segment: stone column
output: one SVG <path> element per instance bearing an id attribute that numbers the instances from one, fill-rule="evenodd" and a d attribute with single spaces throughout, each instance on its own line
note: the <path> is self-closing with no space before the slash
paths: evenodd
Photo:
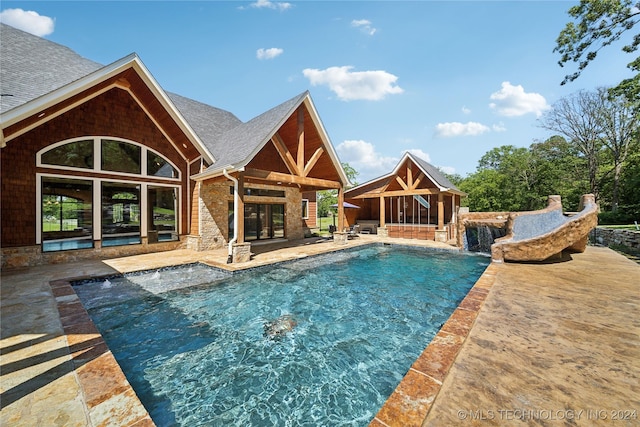
<path id="1" fill-rule="evenodd" d="M 251 243 L 246 242 L 244 243 L 239 243 L 233 244 L 232 255 L 233 263 L 237 263 L 248 262 L 251 257 Z"/>
<path id="2" fill-rule="evenodd" d="M 336 245 L 344 245 L 347 243 L 348 237 L 348 233 L 339 231 L 337 231 L 333 233 L 333 240 Z"/>

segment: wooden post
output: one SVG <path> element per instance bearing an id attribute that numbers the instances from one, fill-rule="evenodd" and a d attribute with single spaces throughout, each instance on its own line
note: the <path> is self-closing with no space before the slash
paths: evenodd
<path id="1" fill-rule="evenodd" d="M 298 175 L 303 175 L 304 168 L 305 164 L 304 157 L 305 159 L 305 145 L 304 122 L 304 110 L 301 105 L 298 110 L 297 119 L 297 130 L 298 142 L 297 161 Z"/>
<path id="2" fill-rule="evenodd" d="M 438 193 L 438 197 L 437 201 L 438 205 L 438 224 L 437 226 L 439 230 L 443 230 L 444 228 L 444 198 L 443 193 Z"/>
<path id="3" fill-rule="evenodd" d="M 338 231 L 343 231 L 344 229 L 344 222 L 345 224 L 344 217 L 344 190 L 342 186 L 338 189 L 338 199 L 337 204 L 338 204 L 337 208 L 338 218 Z"/>
<path id="4" fill-rule="evenodd" d="M 384 196 L 381 195 L 380 198 L 380 227 L 385 227 L 386 225 L 386 217 L 385 213 L 386 209 Z"/>
<path id="5" fill-rule="evenodd" d="M 237 223 L 238 225 L 237 235 L 237 239 L 236 244 L 241 244 L 245 242 L 244 235 L 245 232 L 244 227 L 244 173 L 240 172 L 238 176 L 238 191 L 239 195 L 238 200 L 238 206 L 236 210 L 239 216 Z"/>

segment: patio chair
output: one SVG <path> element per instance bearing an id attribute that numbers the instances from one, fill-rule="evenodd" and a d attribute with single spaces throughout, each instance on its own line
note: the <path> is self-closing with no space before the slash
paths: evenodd
<path id="1" fill-rule="evenodd" d="M 359 237 L 360 226 L 358 225 L 353 225 L 347 232 L 347 238 L 351 239 L 352 238 Z"/>

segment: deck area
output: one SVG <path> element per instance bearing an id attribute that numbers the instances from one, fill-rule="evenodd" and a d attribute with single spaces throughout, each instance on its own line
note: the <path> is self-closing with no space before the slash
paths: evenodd
<path id="1" fill-rule="evenodd" d="M 532 425 L 611 425 L 613 417 L 624 418 L 613 425 L 639 425 L 640 394 L 640 265 L 609 249 L 589 246 L 586 251 L 553 263 L 508 263 L 491 265 L 490 284 L 479 303 L 469 303 L 475 312 L 454 354 L 428 354 L 409 370 L 411 400 L 399 387 L 371 425 L 504 425 L 511 422 Z M 117 259 L 42 266 L 2 272 L 1 293 L 1 400 L 0 425 L 24 426 L 43 425 L 87 426 L 108 425 L 154 425 L 126 382 L 101 338 L 81 317 L 83 309 L 65 289 L 63 280 L 52 287 L 49 282 L 70 278 L 105 275 L 199 261 L 225 268 L 238 268 L 226 264 L 227 250 L 203 252 L 182 250 Z M 251 267 L 379 241 L 376 235 L 364 235 L 341 246 L 320 238 L 253 247 L 254 258 L 242 267 Z M 388 243 L 446 246 L 435 242 L 387 238 Z M 418 365 L 430 367 L 447 366 L 440 379 L 429 376 Z"/>

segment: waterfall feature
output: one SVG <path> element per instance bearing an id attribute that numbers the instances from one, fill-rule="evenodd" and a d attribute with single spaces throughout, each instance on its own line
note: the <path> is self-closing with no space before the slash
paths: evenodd
<path id="1" fill-rule="evenodd" d="M 506 235 L 506 230 L 502 228 L 491 227 L 487 225 L 479 225 L 474 227 L 467 227 L 463 238 L 465 250 L 474 252 L 491 253 L 491 246 L 495 240 Z"/>

